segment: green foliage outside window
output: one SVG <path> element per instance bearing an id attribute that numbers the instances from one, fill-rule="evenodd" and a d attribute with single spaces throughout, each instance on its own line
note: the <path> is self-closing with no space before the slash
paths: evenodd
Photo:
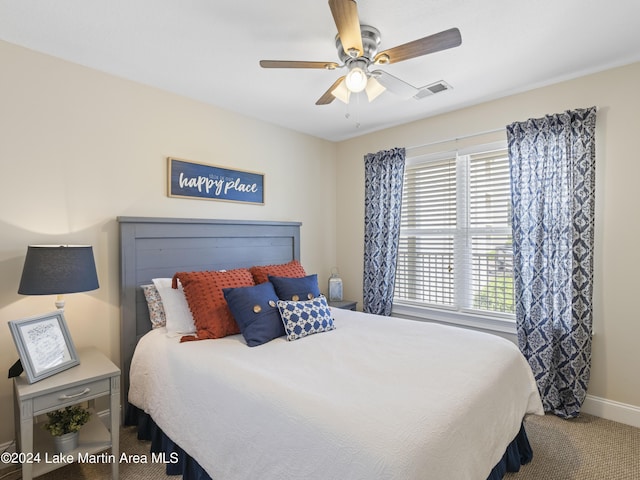
<path id="1" fill-rule="evenodd" d="M 512 276 L 496 276 L 485 286 L 479 292 L 474 299 L 474 308 L 505 313 L 515 313 L 513 282 Z"/>

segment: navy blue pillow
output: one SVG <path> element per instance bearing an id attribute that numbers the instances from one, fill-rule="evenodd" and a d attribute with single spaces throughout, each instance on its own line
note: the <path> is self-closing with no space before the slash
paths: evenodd
<path id="1" fill-rule="evenodd" d="M 227 288 L 223 289 L 223 293 L 232 314 L 237 323 L 243 336 L 250 347 L 261 345 L 286 334 L 277 305 L 278 297 L 271 283 L 267 282 L 255 286 L 247 287 Z"/>
<path id="2" fill-rule="evenodd" d="M 316 273 L 308 276 L 296 278 L 268 276 L 268 280 L 273 284 L 276 293 L 279 299 L 287 301 L 304 301 L 312 299 L 319 296 L 320 292 Z"/>

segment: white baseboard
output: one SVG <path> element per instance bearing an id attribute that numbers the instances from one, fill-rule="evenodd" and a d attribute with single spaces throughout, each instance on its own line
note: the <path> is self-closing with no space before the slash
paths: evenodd
<path id="1" fill-rule="evenodd" d="M 0 444 L 0 452 L 4 452 L 15 453 L 16 451 L 16 445 L 14 440 Z M 4 468 L 4 465 L 1 467 L 0 468 Z"/>
<path id="2" fill-rule="evenodd" d="M 109 428 L 110 428 L 110 421 L 111 419 L 110 410 L 106 409 L 108 410 L 104 410 L 96 412 L 96 414 L 105 425 Z"/>
<path id="3" fill-rule="evenodd" d="M 582 412 L 635 427 L 640 428 L 640 407 L 590 395 L 587 396 L 582 406 Z"/>

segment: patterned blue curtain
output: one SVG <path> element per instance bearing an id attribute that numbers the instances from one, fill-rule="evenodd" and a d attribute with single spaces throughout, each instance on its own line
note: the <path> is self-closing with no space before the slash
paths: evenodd
<path id="1" fill-rule="evenodd" d="M 400 219 L 405 160 L 405 148 L 395 148 L 394 149 L 366 155 L 364 159 L 365 163 L 365 202 L 364 249 L 363 308 L 365 312 L 389 316 L 391 312 L 394 288 L 400 225 Z"/>
<path id="2" fill-rule="evenodd" d="M 517 328 L 520 349 L 528 360 L 537 382 L 545 410 L 564 418 L 576 417 L 585 398 L 590 375 L 592 316 L 595 180 L 595 131 L 596 111 L 594 107 L 511 124 L 506 128 L 511 166 L 514 270 Z"/>

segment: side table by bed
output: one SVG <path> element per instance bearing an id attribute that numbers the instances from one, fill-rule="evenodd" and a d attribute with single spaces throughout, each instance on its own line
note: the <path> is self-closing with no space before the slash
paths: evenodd
<path id="1" fill-rule="evenodd" d="M 81 428 L 78 449 L 68 452 L 76 462 L 79 454 L 94 455 L 111 448 L 112 480 L 118 480 L 120 401 L 120 370 L 101 352 L 94 347 L 78 350 L 79 365 L 30 385 L 24 376 L 14 377 L 14 411 L 18 452 L 33 454 L 34 462 L 24 462 L 22 466 L 22 479 L 28 480 L 68 464 L 55 451 L 52 436 L 40 425 L 34 426 L 34 418 L 48 412 L 87 401 L 92 408 L 96 398 L 110 396 L 110 428 L 109 430 L 93 411 L 90 421 Z"/>
<path id="2" fill-rule="evenodd" d="M 328 303 L 330 307 L 333 307 L 343 309 L 356 311 L 357 305 L 357 301 L 345 300 L 341 300 L 343 301 L 329 301 Z"/>

